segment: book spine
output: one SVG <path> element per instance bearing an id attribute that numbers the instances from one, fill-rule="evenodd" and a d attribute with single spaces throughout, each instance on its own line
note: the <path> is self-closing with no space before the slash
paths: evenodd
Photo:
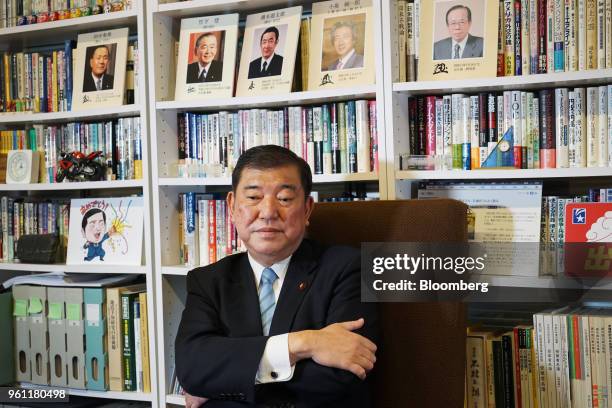
<path id="1" fill-rule="evenodd" d="M 435 115 L 435 104 L 436 96 L 426 96 L 425 99 L 425 142 L 426 140 L 425 149 L 425 154 L 428 156 L 434 156 L 436 151 L 435 134 L 436 136 Z"/>
<path id="2" fill-rule="evenodd" d="M 587 125 L 586 116 L 586 97 L 584 88 L 577 88 L 574 90 L 575 98 L 575 143 L 575 167 L 586 167 L 586 155 L 587 151 L 586 138 L 586 129 Z"/>
<path id="3" fill-rule="evenodd" d="M 378 142 L 377 113 L 376 104 L 375 99 L 368 102 L 369 117 L 370 135 L 371 138 L 370 143 L 371 149 L 370 171 L 374 171 L 377 175 L 379 171 L 379 166 L 378 149 L 379 151 Z"/>
<path id="4" fill-rule="evenodd" d="M 556 152 L 553 114 L 554 93 L 550 90 L 543 90 L 539 92 L 540 120 L 540 168 L 556 168 Z"/>
<path id="5" fill-rule="evenodd" d="M 133 315 L 133 309 L 131 306 L 133 298 L 133 295 L 129 294 L 122 294 L 121 297 L 122 323 L 123 347 L 123 358 L 124 380 L 123 391 L 136 391 L 135 352 L 133 325 L 134 316 Z"/>
<path id="6" fill-rule="evenodd" d="M 586 104 L 586 110 L 587 128 L 586 132 L 587 162 L 587 167 L 597 167 L 599 154 L 598 153 L 598 123 L 599 125 L 598 117 L 599 107 L 598 109 L 599 95 L 599 91 L 598 87 L 588 87 L 586 93 L 587 93 Z"/>
<path id="7" fill-rule="evenodd" d="M 444 169 L 448 169 L 452 168 L 453 153 L 453 149 L 452 108 L 452 95 L 444 95 L 443 100 L 442 115 L 443 129 L 444 157 L 443 161 L 444 165 Z"/>
<path id="8" fill-rule="evenodd" d="M 598 61 L 597 54 L 598 56 L 597 31 L 597 0 L 585 0 L 586 4 L 586 15 L 585 19 L 586 25 L 586 69 L 597 69 L 598 65 Z"/>
<path id="9" fill-rule="evenodd" d="M 569 155 L 568 132 L 568 88 L 557 88 L 555 91 L 555 116 L 556 124 L 555 128 L 556 152 L 556 168 L 565 168 L 569 167 Z"/>
<path id="10" fill-rule="evenodd" d="M 333 102 L 330 106 L 330 114 L 331 130 L 330 134 L 331 144 L 331 155 L 332 173 L 337 174 L 341 173 L 341 155 L 339 142 L 338 123 L 338 104 Z"/>
<path id="11" fill-rule="evenodd" d="M 564 16 L 565 4 L 564 0 L 554 0 L 554 21 L 553 25 L 554 57 L 554 72 L 563 72 L 565 69 L 565 60 L 564 49 L 565 35 L 564 37 L 565 29 L 565 20 Z"/>
<path id="12" fill-rule="evenodd" d="M 464 95 L 462 94 L 451 94 L 451 122 L 452 144 L 452 169 L 462 169 L 462 163 L 461 158 L 462 156 L 462 142 L 464 138 L 463 132 L 462 115 L 462 102 Z"/>
<path id="13" fill-rule="evenodd" d="M 368 101 L 364 100 L 360 100 L 355 102 L 356 118 L 355 122 L 356 136 L 357 158 L 357 172 L 364 173 L 369 172 L 371 168 L 370 161 L 370 146 L 371 138 L 368 117 Z"/>
<path id="14" fill-rule="evenodd" d="M 324 104 L 322 107 L 322 126 L 323 148 L 323 174 L 333 174 L 332 165 L 332 141 L 331 132 L 332 124 L 330 114 L 330 105 Z"/>
<path id="15" fill-rule="evenodd" d="M 547 73 L 547 0 L 538 0 L 538 13 L 537 11 L 538 19 L 538 73 Z"/>
<path id="16" fill-rule="evenodd" d="M 598 147 L 598 157 L 597 161 L 599 167 L 604 167 L 608 166 L 608 146 L 609 142 L 608 137 L 608 86 L 599 86 L 598 115 L 597 114 L 598 122 L 598 135 L 597 139 Z"/>
<path id="17" fill-rule="evenodd" d="M 606 37 L 606 0 L 597 0 L 597 16 L 596 31 L 597 53 L 597 69 L 606 69 L 606 43 L 609 47 L 612 40 L 610 37 Z"/>
<path id="18" fill-rule="evenodd" d="M 510 105 L 511 125 L 513 128 L 513 142 L 514 164 L 514 168 L 522 168 L 522 155 L 523 139 L 521 121 L 521 91 L 511 91 L 510 96 Z"/>
<path id="19" fill-rule="evenodd" d="M 505 63 L 504 76 L 510 76 L 515 75 L 515 55 L 514 51 L 515 45 L 515 19 L 514 15 L 515 11 L 514 4 L 514 0 L 504 0 L 504 32 L 505 36 L 504 47 L 504 59 Z"/>
<path id="20" fill-rule="evenodd" d="M 521 25 L 522 27 L 521 16 L 521 0 L 515 0 L 514 3 L 514 60 L 515 70 L 514 75 L 522 75 L 522 32 Z"/>
<path id="21" fill-rule="evenodd" d="M 470 110 L 469 117 L 469 129 L 470 151 L 470 168 L 475 169 L 480 168 L 480 148 L 479 139 L 480 135 L 479 120 L 479 103 L 478 96 L 474 95 L 469 98 L 470 105 L 469 106 Z"/>
<path id="22" fill-rule="evenodd" d="M 497 76 L 505 76 L 505 48 L 506 38 L 505 23 L 506 19 L 505 12 L 505 3 L 503 0 L 499 2 L 498 25 L 497 57 Z"/>
<path id="23" fill-rule="evenodd" d="M 555 54 L 555 23 L 554 25 L 555 17 L 555 3 L 560 0 L 547 0 L 547 73 L 555 72 L 554 58 Z"/>
<path id="24" fill-rule="evenodd" d="M 464 97 L 461 102 L 462 128 L 463 126 L 462 133 L 463 137 L 461 141 L 461 165 L 463 170 L 470 170 L 471 162 L 471 154 L 470 131 L 470 97 Z"/>
<path id="25" fill-rule="evenodd" d="M 577 9 L 578 43 L 578 70 L 581 71 L 585 70 L 587 65 L 587 23 L 586 21 L 587 17 L 587 13 L 586 6 L 587 0 L 577 0 Z"/>

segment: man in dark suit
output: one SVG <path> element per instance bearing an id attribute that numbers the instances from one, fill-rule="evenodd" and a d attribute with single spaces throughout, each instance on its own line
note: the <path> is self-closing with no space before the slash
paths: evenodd
<path id="1" fill-rule="evenodd" d="M 229 256 L 214 264 L 192 270 L 187 277 L 187 300 L 176 338 L 176 371 L 178 380 L 188 394 L 186 398 L 186 408 L 241 407 L 369 407 L 368 384 L 363 381 L 375 363 L 377 318 L 374 304 L 360 302 L 360 254 L 356 249 L 345 247 L 326 247 L 303 238 L 314 203 L 311 195 L 312 175 L 306 162 L 287 149 L 269 144 L 250 149 L 241 156 L 232 175 L 232 189 L 227 198 L 228 207 L 239 236 L 249 252 Z"/>
<path id="2" fill-rule="evenodd" d="M 467 6 L 459 5 L 455 5 L 448 10 L 446 14 L 446 22 L 450 37 L 441 40 L 434 43 L 434 51 L 433 60 L 452 59 L 478 58 L 483 56 L 483 37 L 469 35 L 471 24 L 471 11 Z"/>
<path id="3" fill-rule="evenodd" d="M 347 21 L 342 21 L 335 24 L 334 25 L 331 32 L 331 40 L 337 55 L 337 59 L 328 66 L 327 70 L 337 70 L 358 68 L 362 68 L 364 63 L 363 55 L 357 54 L 355 50 L 355 43 L 357 39 L 357 36 L 354 24 Z"/>
<path id="4" fill-rule="evenodd" d="M 197 61 L 188 65 L 187 70 L 186 83 L 212 82 L 217 82 L 222 80 L 222 75 L 223 67 L 222 62 L 214 59 L 217 53 L 218 46 L 216 36 L 211 31 L 200 35 L 197 39 L 195 44 L 194 51 Z"/>
<path id="5" fill-rule="evenodd" d="M 83 92 L 89 92 L 113 89 L 114 79 L 113 75 L 106 73 L 109 64 L 110 52 L 106 45 L 98 45 L 93 50 L 89 62 L 90 71 L 85 73 L 83 85 Z"/>
<path id="6" fill-rule="evenodd" d="M 248 79 L 260 78 L 270 76 L 282 75 L 283 57 L 274 52 L 278 44 L 279 36 L 279 30 L 274 26 L 266 28 L 262 34 L 260 39 L 261 57 L 258 58 L 252 61 L 249 65 Z"/>

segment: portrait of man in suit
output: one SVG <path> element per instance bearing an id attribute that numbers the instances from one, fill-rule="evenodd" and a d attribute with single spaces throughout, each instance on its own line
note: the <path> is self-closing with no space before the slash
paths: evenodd
<path id="1" fill-rule="evenodd" d="M 331 43 L 336 54 L 333 62 L 327 66 L 325 70 L 329 71 L 359 68 L 363 68 L 364 63 L 364 59 L 363 55 L 357 53 L 355 48 L 358 38 L 356 25 L 350 21 L 336 21 L 331 30 Z"/>
<path id="2" fill-rule="evenodd" d="M 472 26 L 472 13 L 469 7 L 462 5 L 456 5 L 447 10 L 445 19 L 448 32 L 450 36 L 434 43 L 433 60 L 477 58 L 483 57 L 483 38 L 469 34 Z"/>
<path id="3" fill-rule="evenodd" d="M 89 57 L 86 62 L 83 84 L 83 92 L 89 92 L 113 89 L 114 83 L 114 79 L 113 75 L 107 72 L 109 70 L 111 58 L 111 53 L 109 45 L 95 45 L 87 48 L 86 53 Z"/>
<path id="4" fill-rule="evenodd" d="M 215 59 L 218 53 L 219 48 L 223 48 L 223 40 L 218 44 L 217 36 L 215 32 L 207 32 L 200 34 L 191 34 L 197 37 L 193 50 L 193 54 L 195 58 L 194 62 L 188 64 L 187 68 L 186 83 L 217 82 L 222 81 L 223 63 Z M 224 37 L 221 34 L 221 39 Z"/>
<path id="5" fill-rule="evenodd" d="M 360 302 L 360 251 L 344 246 L 326 246 L 303 237 L 315 203 L 311 197 L 312 175 L 308 164 L 288 149 L 273 145 L 264 145 L 249 149 L 240 157 L 232 174 L 232 189 L 226 200 L 233 223 L 248 252 L 231 255 L 213 264 L 190 271 L 187 278 L 187 298 L 175 342 L 176 370 L 178 380 L 186 392 L 186 408 L 209 407 L 369 407 L 368 373 L 374 368 L 378 323 L 375 304 Z"/>
<path id="6" fill-rule="evenodd" d="M 261 35 L 260 40 L 260 48 L 261 56 L 251 61 L 249 65 L 248 79 L 252 79 L 273 76 L 277 76 L 282 74 L 283 62 L 283 57 L 277 53 L 276 49 L 279 43 L 279 31 L 277 27 L 272 26 L 266 28 Z"/>

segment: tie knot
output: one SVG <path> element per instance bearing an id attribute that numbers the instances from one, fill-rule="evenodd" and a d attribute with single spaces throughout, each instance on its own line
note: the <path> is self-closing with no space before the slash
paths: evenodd
<path id="1" fill-rule="evenodd" d="M 273 284 L 276 279 L 278 279 L 278 277 L 272 268 L 265 268 L 263 271 L 261 279 L 262 284 Z"/>

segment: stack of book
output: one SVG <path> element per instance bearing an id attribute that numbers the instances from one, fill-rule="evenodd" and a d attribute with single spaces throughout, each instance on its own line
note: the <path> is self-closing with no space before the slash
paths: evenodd
<path id="1" fill-rule="evenodd" d="M 376 121 L 376 101 L 359 100 L 326 104 L 319 106 L 294 106 L 276 110 L 259 109 L 243 110 L 236 112 L 221 112 L 213 114 L 183 113 L 179 114 L 178 151 L 179 165 L 202 165 L 206 168 L 215 167 L 218 174 L 230 174 L 240 154 L 252 147 L 265 144 L 275 144 L 288 148 L 308 162 L 314 174 L 360 173 L 378 171 L 378 135 Z"/>
<path id="2" fill-rule="evenodd" d="M 10 262 L 15 260 L 17 242 L 22 235 L 29 234 L 58 234 L 60 242 L 60 252 L 64 255 L 67 247 L 69 220 L 69 203 L 64 200 L 34 202 L 29 200 L 15 199 L 11 197 L 3 196 L 0 200 L 0 260 Z M 64 256 L 58 258 L 66 258 Z"/>
<path id="3" fill-rule="evenodd" d="M 206 265 L 215 262 L 228 255 L 245 250 L 242 241 L 238 238 L 235 227 L 231 221 L 225 198 L 209 194 L 190 192 L 179 194 L 179 263 L 191 266 Z"/>
<path id="4" fill-rule="evenodd" d="M 609 407 L 609 392 L 612 383 L 610 357 L 612 350 L 612 308 L 564 307 L 533 314 L 533 325 L 519 325 L 508 331 L 469 329 L 466 347 L 466 395 L 469 407 Z"/>
<path id="5" fill-rule="evenodd" d="M 44 0 L 2 0 L 0 3 L 0 28 L 32 24 L 65 19 L 87 16 L 93 14 L 106 13 L 115 11 L 128 10 L 132 8 L 132 0 L 106 0 L 102 1 L 88 0 L 52 0 L 48 1 Z"/>
<path id="6" fill-rule="evenodd" d="M 447 168 L 468 170 L 485 167 L 484 163 L 508 130 L 512 128 L 512 137 L 506 139 L 513 150 L 510 161 L 502 166 L 526 169 L 537 168 L 549 168 L 608 167 L 612 166 L 612 112 L 612 85 L 598 87 L 545 89 L 536 92 L 508 91 L 501 93 L 482 93 L 475 95 L 457 94 L 434 96 L 410 97 L 408 106 L 409 128 L 409 156 L 422 155 L 444 157 Z"/>

